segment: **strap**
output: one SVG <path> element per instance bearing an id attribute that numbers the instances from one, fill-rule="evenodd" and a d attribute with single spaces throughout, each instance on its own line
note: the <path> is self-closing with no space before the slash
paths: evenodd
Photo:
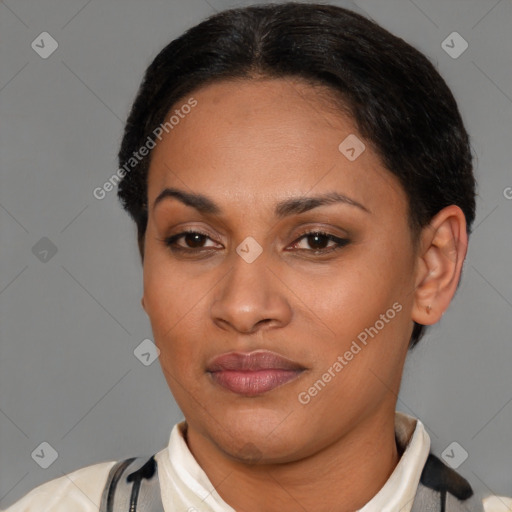
<path id="1" fill-rule="evenodd" d="M 115 463 L 109 473 L 102 495 L 99 512 L 164 512 L 161 497 L 157 463 L 154 455 L 149 458 L 145 456 L 128 458 Z M 425 465 L 413 503 L 412 512 L 436 511 L 441 512 L 483 512 L 482 502 L 475 496 L 469 483 L 456 472 L 447 466 L 434 455 L 430 454 Z"/>
<path id="2" fill-rule="evenodd" d="M 443 512 L 484 512 L 483 505 L 479 497 L 475 495 L 468 481 L 466 480 L 454 470 L 446 465 L 436 456 L 430 453 L 423 469 L 411 512 L 421 512 L 425 510 Z"/>
<path id="3" fill-rule="evenodd" d="M 164 512 L 159 485 L 157 463 L 153 455 L 150 457 L 144 456 L 128 458 L 115 463 L 109 473 L 102 495 L 99 512 Z"/>

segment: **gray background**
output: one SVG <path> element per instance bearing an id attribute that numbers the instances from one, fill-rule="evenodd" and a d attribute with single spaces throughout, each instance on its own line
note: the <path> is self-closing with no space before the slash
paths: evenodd
<path id="1" fill-rule="evenodd" d="M 115 190 L 99 201 L 91 193 L 117 170 L 116 156 L 124 122 L 145 68 L 167 42 L 217 10 L 252 3 L 223 0 L 150 1 L 90 0 L 7 0 L 0 4 L 0 98 L 1 104 L 0 275 L 0 506 L 4 509 L 35 486 L 89 464 L 159 451 L 167 444 L 171 426 L 181 418 L 157 362 L 145 367 L 132 353 L 143 339 L 152 337 L 149 322 L 140 305 L 142 274 L 135 241 L 135 228 L 118 203 Z M 458 470 L 479 490 L 512 496 L 512 349 L 511 232 L 512 201 L 506 192 L 512 185 L 510 165 L 512 158 L 512 4 L 511 0 L 359 0 L 359 10 L 428 55 L 451 86 L 472 138 L 479 189 L 477 217 L 460 288 L 448 312 L 409 357 L 397 408 L 421 418 L 430 434 L 434 452 L 439 455 L 455 440 L 470 454 Z M 48 59 L 42 59 L 30 46 L 42 31 L 48 31 L 60 45 Z M 440 45 L 455 30 L 469 43 L 469 48 L 455 60 Z M 44 441 L 58 451 L 58 458 L 45 470 L 30 455 Z M 57 253 L 43 262 L 31 249 L 44 236 L 57 247 Z"/>

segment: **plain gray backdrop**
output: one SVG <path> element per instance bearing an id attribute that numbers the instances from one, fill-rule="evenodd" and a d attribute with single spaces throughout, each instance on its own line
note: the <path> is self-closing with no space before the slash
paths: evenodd
<path id="1" fill-rule="evenodd" d="M 117 169 L 116 157 L 124 122 L 145 69 L 161 48 L 190 26 L 219 10 L 254 3 L 225 0 L 67 0 L 6 0 L 0 3 L 0 133 L 1 137 L 0 236 L 0 507 L 5 508 L 37 485 L 90 464 L 155 452 L 166 446 L 172 426 L 182 418 L 163 377 L 158 360 L 146 367 L 133 353 L 144 338 L 153 340 L 149 322 L 141 307 L 142 277 L 133 224 L 118 202 L 115 189 L 101 201 L 92 196 L 94 188 L 102 185 Z M 453 91 L 472 140 L 478 186 L 477 216 L 459 289 L 447 313 L 409 356 L 397 408 L 422 419 L 431 437 L 433 451 L 439 456 L 454 441 L 469 455 L 458 469 L 476 488 L 485 492 L 512 496 L 512 269 L 512 187 L 512 1 L 502 0 L 358 0 L 357 9 L 425 53 L 433 61 Z M 469 45 L 456 59 L 444 50 L 443 40 L 459 51 L 464 43 L 451 34 L 456 31 Z M 59 454 L 46 470 L 34 454 L 44 452 L 47 463 L 52 452 L 47 443 Z M 51 56 L 42 57 L 53 45 L 46 32 L 59 44 Z"/>

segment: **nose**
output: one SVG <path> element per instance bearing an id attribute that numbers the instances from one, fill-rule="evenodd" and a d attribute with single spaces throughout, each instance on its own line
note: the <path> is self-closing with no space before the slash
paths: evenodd
<path id="1" fill-rule="evenodd" d="M 292 311 L 286 295 L 287 288 L 277 277 L 275 272 L 268 266 L 268 262 L 262 253 L 253 263 L 248 263 L 236 255 L 231 269 L 219 284 L 211 306 L 211 316 L 214 323 L 219 327 L 225 330 L 231 329 L 240 333 L 250 334 L 262 329 L 267 329 L 284 326 L 290 322 Z"/>

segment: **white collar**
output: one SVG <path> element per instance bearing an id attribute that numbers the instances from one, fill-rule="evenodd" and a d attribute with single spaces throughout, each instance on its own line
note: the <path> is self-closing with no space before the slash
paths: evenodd
<path id="1" fill-rule="evenodd" d="M 381 489 L 359 512 L 391 512 L 395 511 L 410 512 L 419 482 L 422 471 L 428 457 L 430 449 L 430 438 L 421 421 L 398 411 L 395 414 L 395 432 L 397 443 L 403 453 L 392 474 Z"/>
<path id="2" fill-rule="evenodd" d="M 177 510 L 209 512 L 237 512 L 222 499 L 190 451 L 183 436 L 185 422 L 183 421 L 174 426 L 171 432 L 168 446 L 156 454 L 163 503 L 165 512 Z M 420 477 L 430 449 L 430 439 L 421 421 L 400 412 L 395 412 L 395 431 L 397 442 L 403 453 L 392 474 L 381 489 L 359 512 L 389 512 L 393 511 L 410 512 Z"/>

